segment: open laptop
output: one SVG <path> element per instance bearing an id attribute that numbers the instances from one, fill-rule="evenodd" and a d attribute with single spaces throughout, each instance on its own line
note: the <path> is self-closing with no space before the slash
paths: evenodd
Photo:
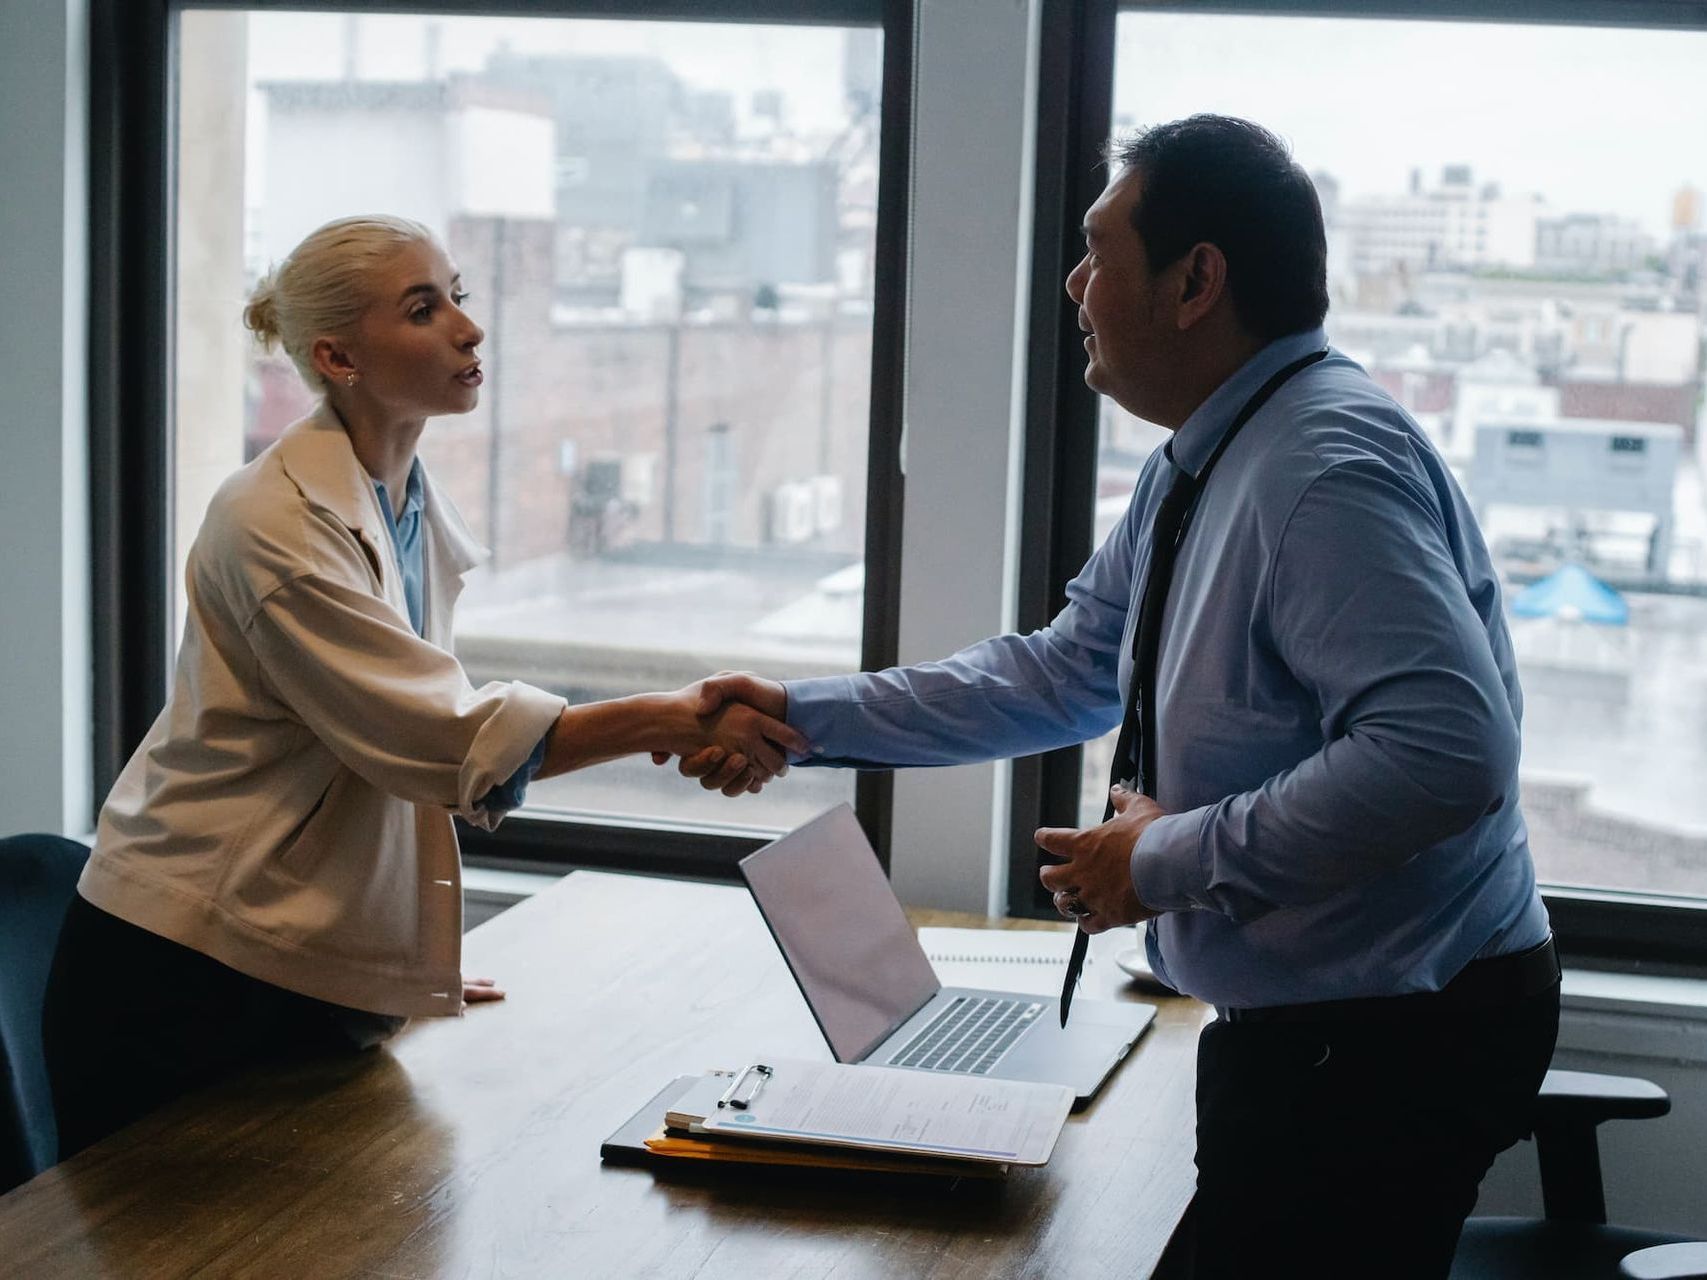
<path id="1" fill-rule="evenodd" d="M 851 808 L 844 803 L 740 860 L 740 870 L 837 1060 L 1061 1084 L 1074 1088 L 1077 1107 L 1088 1102 L 1155 1016 L 1150 1004 L 1074 999 L 1069 1027 L 1059 1026 L 1058 999 L 1008 992 L 942 987 Z"/>

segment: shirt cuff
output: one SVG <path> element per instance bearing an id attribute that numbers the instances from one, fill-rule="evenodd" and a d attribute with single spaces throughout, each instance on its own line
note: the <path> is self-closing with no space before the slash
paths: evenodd
<path id="1" fill-rule="evenodd" d="M 476 808 L 494 814 L 506 813 L 524 805 L 527 788 L 543 764 L 552 730 L 548 729 L 522 764 L 507 780 L 494 786 L 477 801 Z"/>
<path id="2" fill-rule="evenodd" d="M 1141 902 L 1148 908 L 1158 911 L 1175 911 L 1196 909 L 1205 905 L 1207 891 L 1200 853 L 1200 834 L 1208 808 L 1159 817 L 1145 829 L 1133 851 L 1130 862 L 1132 884 Z"/>
<path id="3" fill-rule="evenodd" d="M 788 753 L 789 765 L 805 765 L 847 763 L 838 759 L 825 759 L 826 755 L 834 756 L 828 745 L 838 741 L 837 729 L 856 708 L 853 677 L 848 675 L 831 675 L 783 682 L 786 695 L 785 722 L 802 733 L 812 745 L 809 754 Z"/>

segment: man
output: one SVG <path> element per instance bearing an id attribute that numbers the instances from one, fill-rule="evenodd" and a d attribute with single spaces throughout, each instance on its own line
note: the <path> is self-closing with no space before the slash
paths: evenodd
<path id="1" fill-rule="evenodd" d="M 1523 1133 L 1557 1033 L 1558 975 L 1517 801 L 1520 695 L 1495 571 L 1463 496 L 1420 428 L 1350 360 L 1325 346 L 1325 237 L 1314 187 L 1273 134 L 1241 120 L 1200 115 L 1151 129 L 1118 149 L 1119 174 L 1084 219 L 1088 252 L 1066 282 L 1086 337 L 1088 385 L 1175 434 L 1144 466 L 1127 516 L 1068 588 L 1069 604 L 1045 630 L 983 641 L 937 664 L 780 684 L 737 675 L 713 682 L 714 692 L 786 719 L 815 743 L 810 763 L 870 767 L 942 764 L 1035 752 L 1105 734 L 1127 711 L 1136 651 L 1142 690 L 1117 778 L 1153 778 L 1149 794 L 1115 786 L 1110 821 L 1082 830 L 1039 830 L 1038 845 L 1063 860 L 1040 873 L 1060 909 L 1093 932 L 1146 919 L 1150 963 L 1168 984 L 1218 1007 L 1199 1044 L 1196 1264 L 1199 1275 L 1443 1276 L 1491 1158 Z M 709 784 L 742 788 L 730 761 L 684 761 Z"/>

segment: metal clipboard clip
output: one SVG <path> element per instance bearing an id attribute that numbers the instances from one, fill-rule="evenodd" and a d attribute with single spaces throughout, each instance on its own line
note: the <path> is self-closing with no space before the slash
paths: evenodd
<path id="1" fill-rule="evenodd" d="M 762 1064 L 753 1064 L 743 1069 L 720 1098 L 717 1105 L 720 1109 L 727 1107 L 739 1110 L 747 1110 L 756 1099 L 763 1086 L 775 1074 L 772 1067 Z M 741 1091 L 750 1076 L 753 1082 L 751 1089 L 743 1096 Z"/>

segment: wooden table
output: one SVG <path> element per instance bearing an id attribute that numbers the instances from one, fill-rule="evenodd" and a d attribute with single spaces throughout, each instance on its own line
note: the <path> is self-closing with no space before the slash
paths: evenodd
<path id="1" fill-rule="evenodd" d="M 1006 1182 L 925 1193 L 877 1181 L 810 1185 L 770 1179 L 656 1177 L 647 1170 L 603 1167 L 597 1145 L 672 1076 L 745 1061 L 758 1051 L 828 1059 L 828 1051 L 746 891 L 737 888 L 581 872 L 468 934 L 466 970 L 499 978 L 510 999 L 411 1027 L 388 1048 L 337 1063 L 263 1072 L 175 1103 L 0 1199 L 0 1274 L 28 1277 L 638 1277 L 1145 1276 L 1153 1270 L 1192 1194 L 1194 1047 L 1202 1006 L 1172 998 L 1092 1108 L 1071 1118 L 1048 1167 L 1015 1171 Z M 1120 973 L 1099 959 L 1087 973 L 1088 994 L 1112 995 Z"/>

